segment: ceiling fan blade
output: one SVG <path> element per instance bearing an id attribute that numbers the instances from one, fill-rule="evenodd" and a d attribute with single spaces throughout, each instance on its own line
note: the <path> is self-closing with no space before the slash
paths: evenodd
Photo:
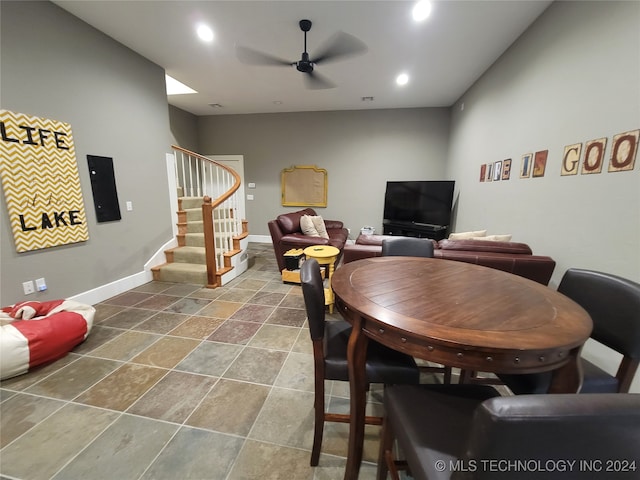
<path id="1" fill-rule="evenodd" d="M 344 32 L 338 32 L 328 39 L 329 40 L 318 49 L 319 52 L 315 58 L 310 61 L 317 64 L 323 62 L 333 61 L 346 57 L 365 53 L 368 49 L 365 43 L 353 36 Z"/>
<path id="2" fill-rule="evenodd" d="M 253 65 L 290 66 L 296 63 L 292 62 L 246 47 L 240 46 L 236 46 L 236 56 L 241 63 Z"/>
<path id="3" fill-rule="evenodd" d="M 328 89 L 335 88 L 336 85 L 334 84 L 325 77 L 312 71 L 311 71 L 304 74 L 305 83 L 308 89 L 316 90 L 323 89 Z"/>

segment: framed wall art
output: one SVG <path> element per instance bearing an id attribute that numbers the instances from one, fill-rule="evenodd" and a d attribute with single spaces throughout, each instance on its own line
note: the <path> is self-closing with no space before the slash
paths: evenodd
<path id="1" fill-rule="evenodd" d="M 497 161 L 494 163 L 493 172 L 493 181 L 498 181 L 501 179 L 502 171 L 502 161 Z"/>
<path id="2" fill-rule="evenodd" d="M 528 153 L 523 155 L 521 161 L 520 178 L 529 178 L 531 173 L 533 153 Z"/>
<path id="3" fill-rule="evenodd" d="M 509 180 L 510 178 L 512 159 L 506 159 L 503 161 L 502 170 L 502 175 L 501 179 L 504 180 Z"/>
<path id="4" fill-rule="evenodd" d="M 545 173 L 547 159 L 548 153 L 548 149 L 543 151 L 539 151 L 535 153 L 533 166 L 532 177 L 543 177 Z"/>
<path id="5" fill-rule="evenodd" d="M 602 172 L 602 168 L 607 138 L 601 138 L 599 139 L 593 140 L 586 142 L 584 154 L 584 158 L 582 164 L 581 174 L 598 174 Z"/>
<path id="6" fill-rule="evenodd" d="M 311 166 L 295 166 L 283 170 L 281 176 L 282 198 L 282 206 L 289 206 L 320 207 L 327 207 L 327 170 Z"/>
<path id="7" fill-rule="evenodd" d="M 578 144 L 567 145 L 564 150 L 561 172 L 562 176 L 572 175 L 576 175 L 578 173 L 578 169 L 580 162 L 580 156 L 582 145 L 582 143 L 576 143 Z"/>
<path id="8" fill-rule="evenodd" d="M 635 130 L 615 135 L 613 138 L 611 154 L 609 163 L 608 172 L 616 172 L 633 170 L 637 153 L 640 130 Z"/>

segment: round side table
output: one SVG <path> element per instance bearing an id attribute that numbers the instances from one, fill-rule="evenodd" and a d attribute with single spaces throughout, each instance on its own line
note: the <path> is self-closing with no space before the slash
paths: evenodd
<path id="1" fill-rule="evenodd" d="M 340 252 L 338 248 L 331 246 L 321 245 L 306 247 L 303 252 L 307 258 L 312 258 L 316 259 L 319 265 L 322 266 L 328 267 L 327 284 L 324 289 L 325 301 L 325 306 L 329 305 L 329 312 L 333 314 L 334 298 L 333 291 L 331 288 L 331 280 L 335 267 L 335 263 Z"/>

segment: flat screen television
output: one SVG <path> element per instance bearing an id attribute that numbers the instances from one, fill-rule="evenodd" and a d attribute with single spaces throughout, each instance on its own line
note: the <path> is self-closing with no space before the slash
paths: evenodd
<path id="1" fill-rule="evenodd" d="M 392 222 L 411 223 L 428 226 L 449 226 L 454 192 L 454 181 L 387 181 L 384 208 L 384 223 Z"/>

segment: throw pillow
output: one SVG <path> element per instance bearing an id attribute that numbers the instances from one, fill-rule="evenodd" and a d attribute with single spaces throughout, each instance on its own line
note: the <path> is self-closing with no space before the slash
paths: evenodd
<path id="1" fill-rule="evenodd" d="M 323 219 L 322 216 L 311 216 L 312 221 L 315 228 L 319 236 L 326 239 L 330 239 Z"/>
<path id="2" fill-rule="evenodd" d="M 471 239 L 475 237 L 485 237 L 487 230 L 472 231 L 456 233 L 451 233 L 447 239 L 454 240 L 460 240 Z"/>
<path id="3" fill-rule="evenodd" d="M 317 237 L 319 234 L 314 224 L 311 216 L 307 215 L 300 216 L 300 224 L 302 232 L 304 235 Z"/>
<path id="4" fill-rule="evenodd" d="M 510 242 L 512 237 L 512 235 L 508 234 L 503 234 L 501 235 L 494 235 L 484 236 L 472 237 L 471 240 L 497 241 L 506 242 Z"/>

